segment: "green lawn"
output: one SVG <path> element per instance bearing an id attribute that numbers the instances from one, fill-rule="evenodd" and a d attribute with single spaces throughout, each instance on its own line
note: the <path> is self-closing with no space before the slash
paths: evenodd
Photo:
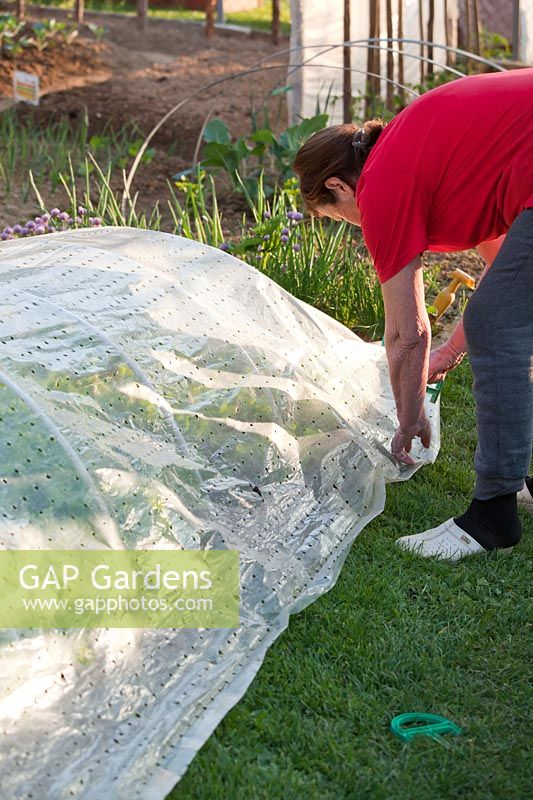
<path id="1" fill-rule="evenodd" d="M 456 800 L 523 800 L 530 795 L 526 721 L 530 697 L 527 662 L 532 620 L 528 598 L 531 573 L 533 518 L 523 516 L 524 536 L 514 553 L 475 557 L 454 565 L 429 561 L 397 550 L 393 544 L 397 535 L 425 530 L 466 509 L 474 483 L 473 456 L 476 440 L 471 370 L 466 360 L 446 381 L 442 396 L 442 448 L 435 465 L 424 468 L 406 483 L 388 485 L 386 510 L 362 531 L 352 548 L 335 588 L 295 617 L 270 651 L 246 695 L 219 725 L 168 800 L 341 800 Z M 415 710 L 442 714 L 462 726 L 464 734 L 441 743 L 421 738 L 404 745 L 389 732 L 389 721 L 395 714 Z"/>

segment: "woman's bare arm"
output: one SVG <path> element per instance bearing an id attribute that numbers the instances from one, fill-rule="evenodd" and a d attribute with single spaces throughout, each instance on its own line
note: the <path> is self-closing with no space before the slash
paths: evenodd
<path id="1" fill-rule="evenodd" d="M 423 273 L 420 258 L 417 257 L 390 279 L 382 284 L 385 312 L 385 344 L 392 386 L 396 403 L 399 423 L 402 433 L 415 436 L 423 413 L 426 390 L 431 336 L 430 325 L 425 303 Z"/>
<path id="2" fill-rule="evenodd" d="M 481 243 L 476 248 L 485 262 L 486 264 L 485 268 L 479 280 L 481 280 L 483 276 L 492 264 L 498 253 L 505 239 L 506 234 L 504 234 L 496 239 Z"/>

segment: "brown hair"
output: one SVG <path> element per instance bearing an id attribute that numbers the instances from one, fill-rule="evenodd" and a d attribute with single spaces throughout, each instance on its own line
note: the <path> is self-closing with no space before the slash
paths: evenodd
<path id="1" fill-rule="evenodd" d="M 299 149 L 292 167 L 300 180 L 300 189 L 306 209 L 312 214 L 316 213 L 317 206 L 324 204 L 335 204 L 335 197 L 332 191 L 325 186 L 325 181 L 331 177 L 338 177 L 355 189 L 357 180 L 372 149 L 386 124 L 380 119 L 373 119 L 364 123 L 361 128 L 353 123 L 331 126 L 316 133 Z M 359 136 L 354 135 L 360 130 Z"/>

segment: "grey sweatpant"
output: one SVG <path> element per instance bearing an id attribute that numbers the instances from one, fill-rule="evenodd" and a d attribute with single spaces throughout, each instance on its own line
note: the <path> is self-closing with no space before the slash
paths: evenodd
<path id="1" fill-rule="evenodd" d="M 468 354 L 474 378 L 473 387 L 476 409 L 478 439 L 474 459 L 476 478 L 474 497 L 483 500 L 521 490 L 529 469 L 532 453 L 533 427 L 533 207 L 522 211 L 514 221 L 495 260 L 467 304 L 463 319 Z"/>

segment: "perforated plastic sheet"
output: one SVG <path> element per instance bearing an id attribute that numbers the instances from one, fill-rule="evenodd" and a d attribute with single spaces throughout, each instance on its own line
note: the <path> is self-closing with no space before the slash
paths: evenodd
<path id="1" fill-rule="evenodd" d="M 385 482 L 406 479 L 423 463 L 434 460 L 439 449 L 439 404 L 427 404 L 434 434 L 431 451 L 414 444 L 418 465 L 401 472 L 378 447 L 388 447 L 397 423 L 383 347 L 366 343 L 330 317 L 296 299 L 257 270 L 220 251 L 170 234 L 113 227 L 69 232 L 3 243 L 0 253 L 0 547 L 24 549 L 123 548 L 133 549 L 224 548 L 241 551 L 241 626 L 234 630 L 126 629 L 2 630 L 0 655 L 1 798 L 160 800 L 173 786 L 221 718 L 244 693 L 273 641 L 288 624 L 288 614 L 306 606 L 333 585 L 356 534 L 385 507 Z"/>

